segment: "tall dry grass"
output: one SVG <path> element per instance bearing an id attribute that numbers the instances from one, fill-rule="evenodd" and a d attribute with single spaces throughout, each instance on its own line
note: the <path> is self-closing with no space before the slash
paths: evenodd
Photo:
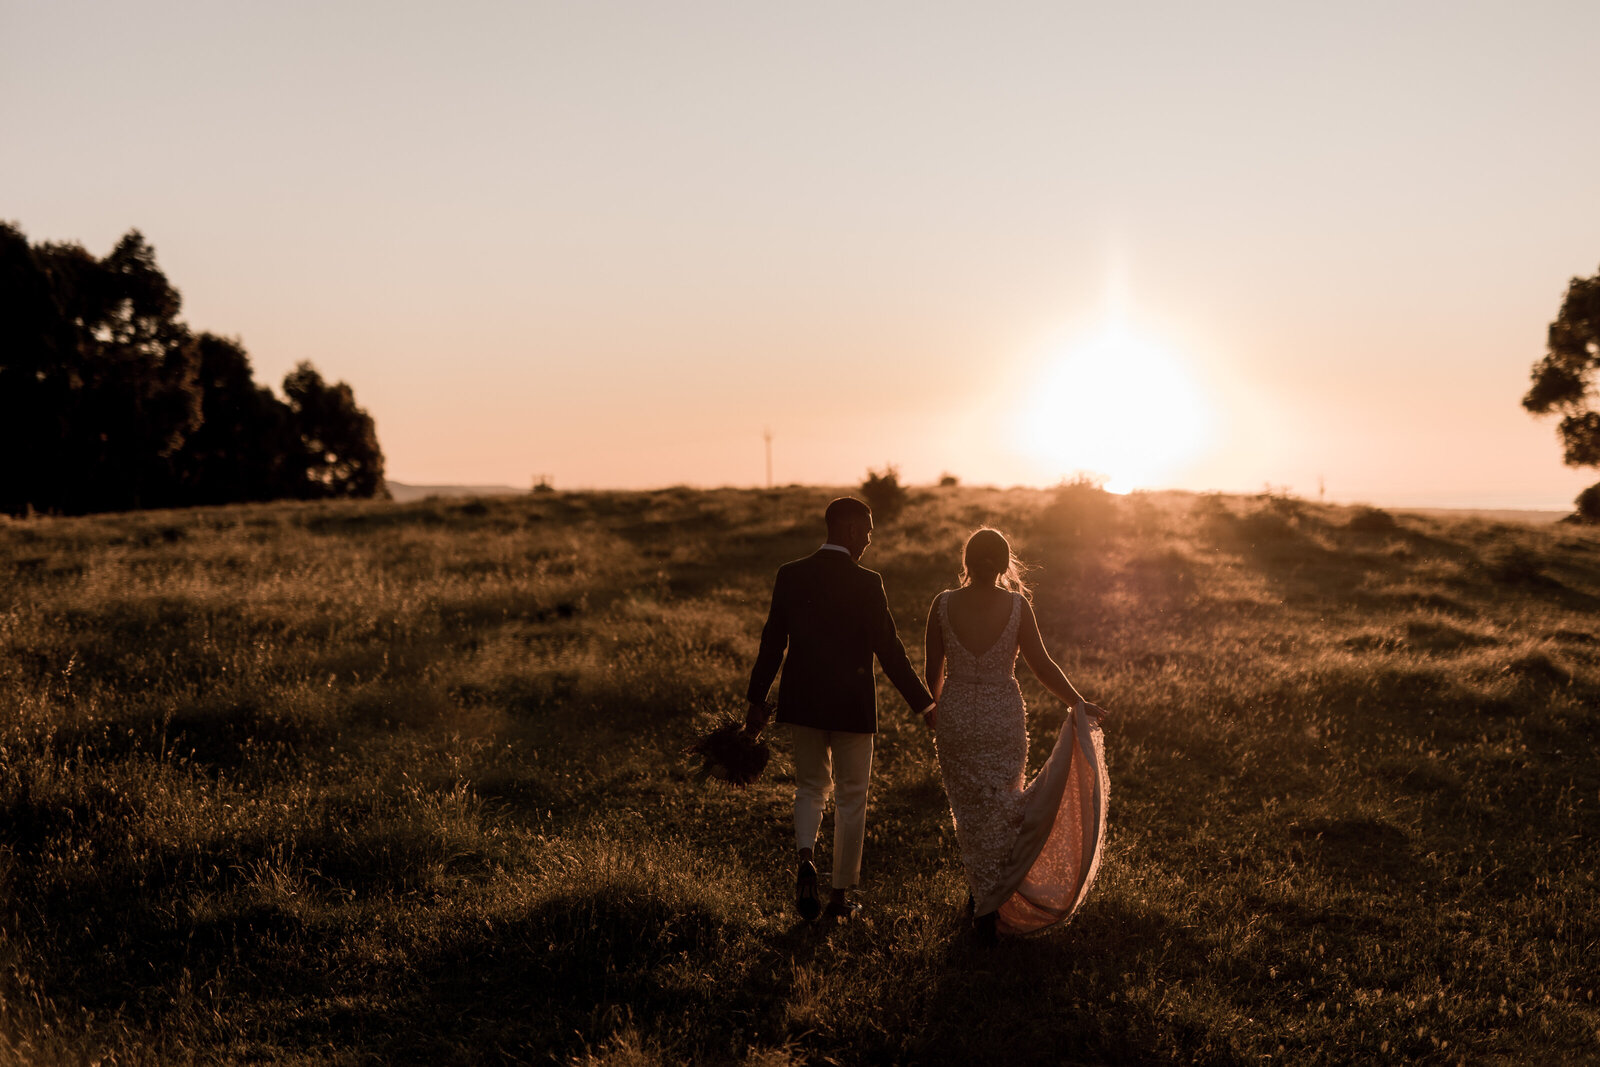
<path id="1" fill-rule="evenodd" d="M 277 505 L 0 525 L 0 1058 L 29 1063 L 947 1062 L 1572 1061 L 1600 1056 L 1595 974 L 1598 774 L 1592 753 L 1600 691 L 1600 535 L 1318 506 L 1284 497 L 1109 496 L 1080 484 L 1057 491 L 917 490 L 871 550 L 914 658 L 928 600 L 954 580 L 960 543 L 975 524 L 998 524 L 1035 564 L 1036 602 L 1049 643 L 1080 687 L 1116 711 L 1107 742 L 1114 789 L 1109 853 L 1095 893 L 1070 928 L 987 952 L 963 935 L 958 861 L 928 737 L 886 686 L 870 816 L 865 921 L 831 929 L 797 924 L 789 908 L 789 766 L 781 751 L 763 782 L 743 793 L 698 785 L 678 753 L 714 716 L 738 710 L 775 566 L 815 547 L 826 490 L 556 494 L 469 501 Z M 1051 743 L 1063 711 L 1026 679 L 1036 763 Z"/>

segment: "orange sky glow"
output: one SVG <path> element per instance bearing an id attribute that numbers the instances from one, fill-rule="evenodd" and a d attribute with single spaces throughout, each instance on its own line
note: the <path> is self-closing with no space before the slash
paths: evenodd
<path id="1" fill-rule="evenodd" d="M 300 359 L 351 385 L 376 420 L 392 480 L 524 486 L 543 474 L 559 488 L 762 484 L 768 427 L 776 481 L 846 485 L 891 462 L 906 481 L 1047 485 L 1087 470 L 1113 487 L 1290 492 L 1387 505 L 1562 508 L 1600 473 L 1563 468 L 1553 427 L 1518 406 L 1568 279 L 1600 270 L 1600 138 L 1592 137 L 1595 3 L 1069 4 L 408 3 L 157 3 L 0 3 L 0 214 L 36 240 L 80 241 L 98 255 L 137 226 L 184 297 L 189 325 L 241 338 L 261 380 L 275 384 Z"/>

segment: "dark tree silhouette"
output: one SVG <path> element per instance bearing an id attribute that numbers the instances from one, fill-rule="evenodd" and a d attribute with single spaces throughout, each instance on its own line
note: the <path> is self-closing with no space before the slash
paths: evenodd
<path id="1" fill-rule="evenodd" d="M 68 400 L 67 362 L 59 357 L 65 340 L 50 280 L 40 257 L 20 231 L 10 225 L 0 224 L 0 511 L 17 512 L 44 498 L 44 487 L 51 483 L 64 441 L 66 426 L 62 413 Z"/>
<path id="2" fill-rule="evenodd" d="M 130 231 L 85 279 L 88 283 L 78 341 L 85 381 L 84 410 L 75 421 L 75 434 L 82 446 L 73 486 L 86 496 L 73 510 L 134 508 L 175 503 L 173 457 L 201 420 L 201 398 L 196 376 L 199 361 L 193 338 L 177 317 L 182 299 L 155 264 L 154 251 L 138 231 Z"/>
<path id="3" fill-rule="evenodd" d="M 199 359 L 198 378 L 202 393 L 202 422 L 189 437 L 178 457 L 182 498 L 190 504 L 217 504 L 266 500 L 301 495 L 305 469 L 295 462 L 301 450 L 292 410 L 267 388 L 254 383 L 249 358 L 239 341 L 204 333 L 196 340 Z"/>
<path id="4" fill-rule="evenodd" d="M 194 337 L 178 317 L 182 298 L 156 265 L 154 250 L 138 231 L 130 231 L 105 258 L 98 260 L 76 244 L 30 244 L 19 228 L 0 222 L 0 511 L 70 513 L 299 497 L 384 495 L 382 456 L 371 417 L 357 406 L 348 384 L 327 385 L 311 365 L 302 362 L 285 380 L 287 403 L 253 382 L 248 356 L 239 342 L 208 334 Z"/>
<path id="5" fill-rule="evenodd" d="M 74 512 L 169 503 L 172 485 L 172 457 L 200 420 L 194 342 L 177 316 L 181 299 L 156 266 L 152 249 L 137 231 L 130 231 L 104 260 L 96 260 L 76 244 L 46 244 L 30 249 L 19 231 L 7 225 L 0 239 L 6 294 L 0 304 L 0 413 L 5 420 L 6 463 L 17 468 L 4 482 L 0 497 L 9 511 L 27 507 Z"/>
<path id="6" fill-rule="evenodd" d="M 312 498 L 343 496 L 366 497 L 386 495 L 383 479 L 383 459 L 372 418 L 355 403 L 352 389 L 342 381 L 329 386 L 309 363 L 302 362 L 284 378 L 283 387 L 301 443 L 305 483 L 299 495 Z"/>
<path id="7" fill-rule="evenodd" d="M 1594 406 L 1600 368 L 1600 273 L 1590 278 L 1573 278 L 1569 284 L 1559 313 L 1548 329 L 1547 354 L 1531 368 L 1532 385 L 1521 403 L 1529 411 L 1538 415 L 1557 413 L 1563 415 L 1558 430 L 1567 466 L 1600 466 L 1600 413 Z"/>
<path id="8" fill-rule="evenodd" d="M 1580 492 L 1575 499 L 1576 513 L 1576 518 L 1580 521 L 1588 523 L 1600 523 L 1600 482 Z"/>

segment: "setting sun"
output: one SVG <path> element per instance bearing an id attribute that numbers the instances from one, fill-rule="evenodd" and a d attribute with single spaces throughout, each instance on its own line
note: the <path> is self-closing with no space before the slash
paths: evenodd
<path id="1" fill-rule="evenodd" d="M 1120 493 L 1139 488 L 1153 488 L 1197 459 L 1211 440 L 1213 416 L 1209 399 L 1185 363 L 1160 344 L 1140 336 L 1127 327 L 1114 324 L 1087 338 L 1052 345 L 1038 386 L 1020 424 L 1021 447 L 1041 462 L 1055 465 L 1063 475 L 1079 472 L 1105 477 L 1107 490 Z"/>

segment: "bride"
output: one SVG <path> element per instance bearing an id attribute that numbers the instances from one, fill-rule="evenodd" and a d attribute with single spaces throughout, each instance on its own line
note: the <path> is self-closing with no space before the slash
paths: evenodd
<path id="1" fill-rule="evenodd" d="M 933 722 L 936 751 L 952 812 L 979 936 L 1031 933 L 1070 917 L 1086 896 L 1097 871 L 1104 833 L 1109 785 L 1099 722 L 1106 710 L 1083 699 L 1045 649 L 1018 562 L 1001 532 L 987 527 L 975 531 L 965 544 L 960 588 L 940 593 L 933 601 L 927 621 L 925 670 L 929 689 L 937 701 Z M 1028 746 L 1024 702 L 1013 671 L 1018 651 L 1042 685 L 1072 708 L 1050 756 L 1032 782 L 1023 784 Z"/>

